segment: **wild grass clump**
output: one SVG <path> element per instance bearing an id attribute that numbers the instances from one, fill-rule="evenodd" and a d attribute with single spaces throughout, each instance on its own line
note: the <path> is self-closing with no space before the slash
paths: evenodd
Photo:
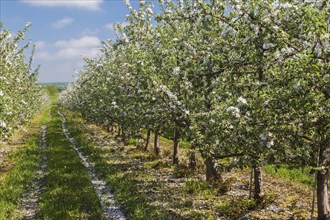
<path id="1" fill-rule="evenodd" d="M 184 189 L 185 192 L 189 194 L 200 195 L 205 195 L 214 194 L 214 189 L 210 183 L 206 181 L 201 181 L 194 179 L 189 179 L 186 183 L 183 189 Z"/>
<path id="2" fill-rule="evenodd" d="M 263 167 L 264 172 L 271 175 L 275 176 L 291 181 L 304 184 L 312 187 L 314 183 L 314 178 L 311 171 L 311 168 L 305 168 L 304 170 L 295 168 L 290 168 L 286 166 L 277 167 L 273 165 L 267 165 Z"/>
<path id="3" fill-rule="evenodd" d="M 241 198 L 237 199 L 226 199 L 214 205 L 217 211 L 221 216 L 221 217 L 225 217 L 228 219 L 238 219 L 243 216 L 251 210 L 253 210 L 257 207 L 255 201 L 251 199 L 243 199 Z"/>

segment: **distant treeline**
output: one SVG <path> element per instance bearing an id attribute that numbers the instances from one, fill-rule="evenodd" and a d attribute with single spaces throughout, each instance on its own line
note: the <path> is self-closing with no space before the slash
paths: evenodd
<path id="1" fill-rule="evenodd" d="M 60 92 L 66 89 L 69 83 L 67 82 L 55 82 L 53 83 L 39 83 L 39 85 L 48 87 L 51 86 L 51 87 L 53 86 L 57 88 L 58 92 Z"/>

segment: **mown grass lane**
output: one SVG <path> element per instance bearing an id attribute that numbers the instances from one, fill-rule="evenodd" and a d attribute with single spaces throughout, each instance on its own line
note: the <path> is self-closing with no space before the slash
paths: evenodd
<path id="1" fill-rule="evenodd" d="M 44 188 L 40 205 L 40 212 L 37 218 L 44 219 L 104 219 L 101 207 L 100 202 L 92 185 L 90 177 L 82 162 L 68 140 L 63 133 L 61 125 L 63 121 L 57 113 L 57 107 L 53 106 L 51 111 L 52 119 L 49 124 L 48 128 L 47 137 L 48 148 L 47 149 L 48 167 L 45 179 Z"/>

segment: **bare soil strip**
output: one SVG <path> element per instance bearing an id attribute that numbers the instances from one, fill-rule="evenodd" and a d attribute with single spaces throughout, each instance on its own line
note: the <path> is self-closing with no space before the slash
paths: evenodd
<path id="1" fill-rule="evenodd" d="M 92 184 L 95 189 L 100 200 L 103 213 L 106 218 L 106 219 L 121 220 L 125 220 L 126 218 L 114 199 L 114 195 L 108 187 L 107 187 L 105 182 L 99 178 L 95 171 L 95 168 L 87 161 L 87 157 L 82 154 L 79 150 L 77 146 L 77 144 L 74 138 L 72 137 L 65 124 L 66 121 L 64 115 L 60 112 L 58 110 L 58 116 L 59 114 L 62 118 L 62 125 L 63 131 L 68 140 L 72 143 L 73 147 L 78 154 L 80 159 L 82 160 L 84 165 L 86 168 L 92 180 Z"/>
<path id="2" fill-rule="evenodd" d="M 36 170 L 37 177 L 33 180 L 33 184 L 30 188 L 23 196 L 20 201 L 24 209 L 24 213 L 25 219 L 34 219 L 36 214 L 37 213 L 39 209 L 38 204 L 46 171 L 47 167 L 47 158 L 45 152 L 47 145 L 46 136 L 47 126 L 43 125 L 41 130 L 42 130 L 41 154 L 42 159 L 42 163 L 38 170 Z"/>

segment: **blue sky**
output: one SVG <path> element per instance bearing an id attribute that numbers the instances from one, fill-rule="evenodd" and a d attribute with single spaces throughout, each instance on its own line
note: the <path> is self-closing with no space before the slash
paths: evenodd
<path id="1" fill-rule="evenodd" d="M 39 79 L 40 82 L 65 82 L 74 80 L 75 70 L 81 69 L 84 64 L 81 56 L 86 56 L 90 58 L 96 56 L 102 40 L 114 39 L 115 37 L 112 27 L 113 23 L 121 23 L 125 22 L 125 17 L 129 12 L 123 0 L 0 0 L 0 17 L 5 29 L 9 29 L 14 33 L 23 29 L 27 22 L 31 22 L 32 26 L 26 36 L 26 42 L 30 39 L 36 46 L 36 50 L 34 64 L 40 64 Z M 137 0 L 131 2 L 132 6 L 135 7 L 139 4 Z"/>

